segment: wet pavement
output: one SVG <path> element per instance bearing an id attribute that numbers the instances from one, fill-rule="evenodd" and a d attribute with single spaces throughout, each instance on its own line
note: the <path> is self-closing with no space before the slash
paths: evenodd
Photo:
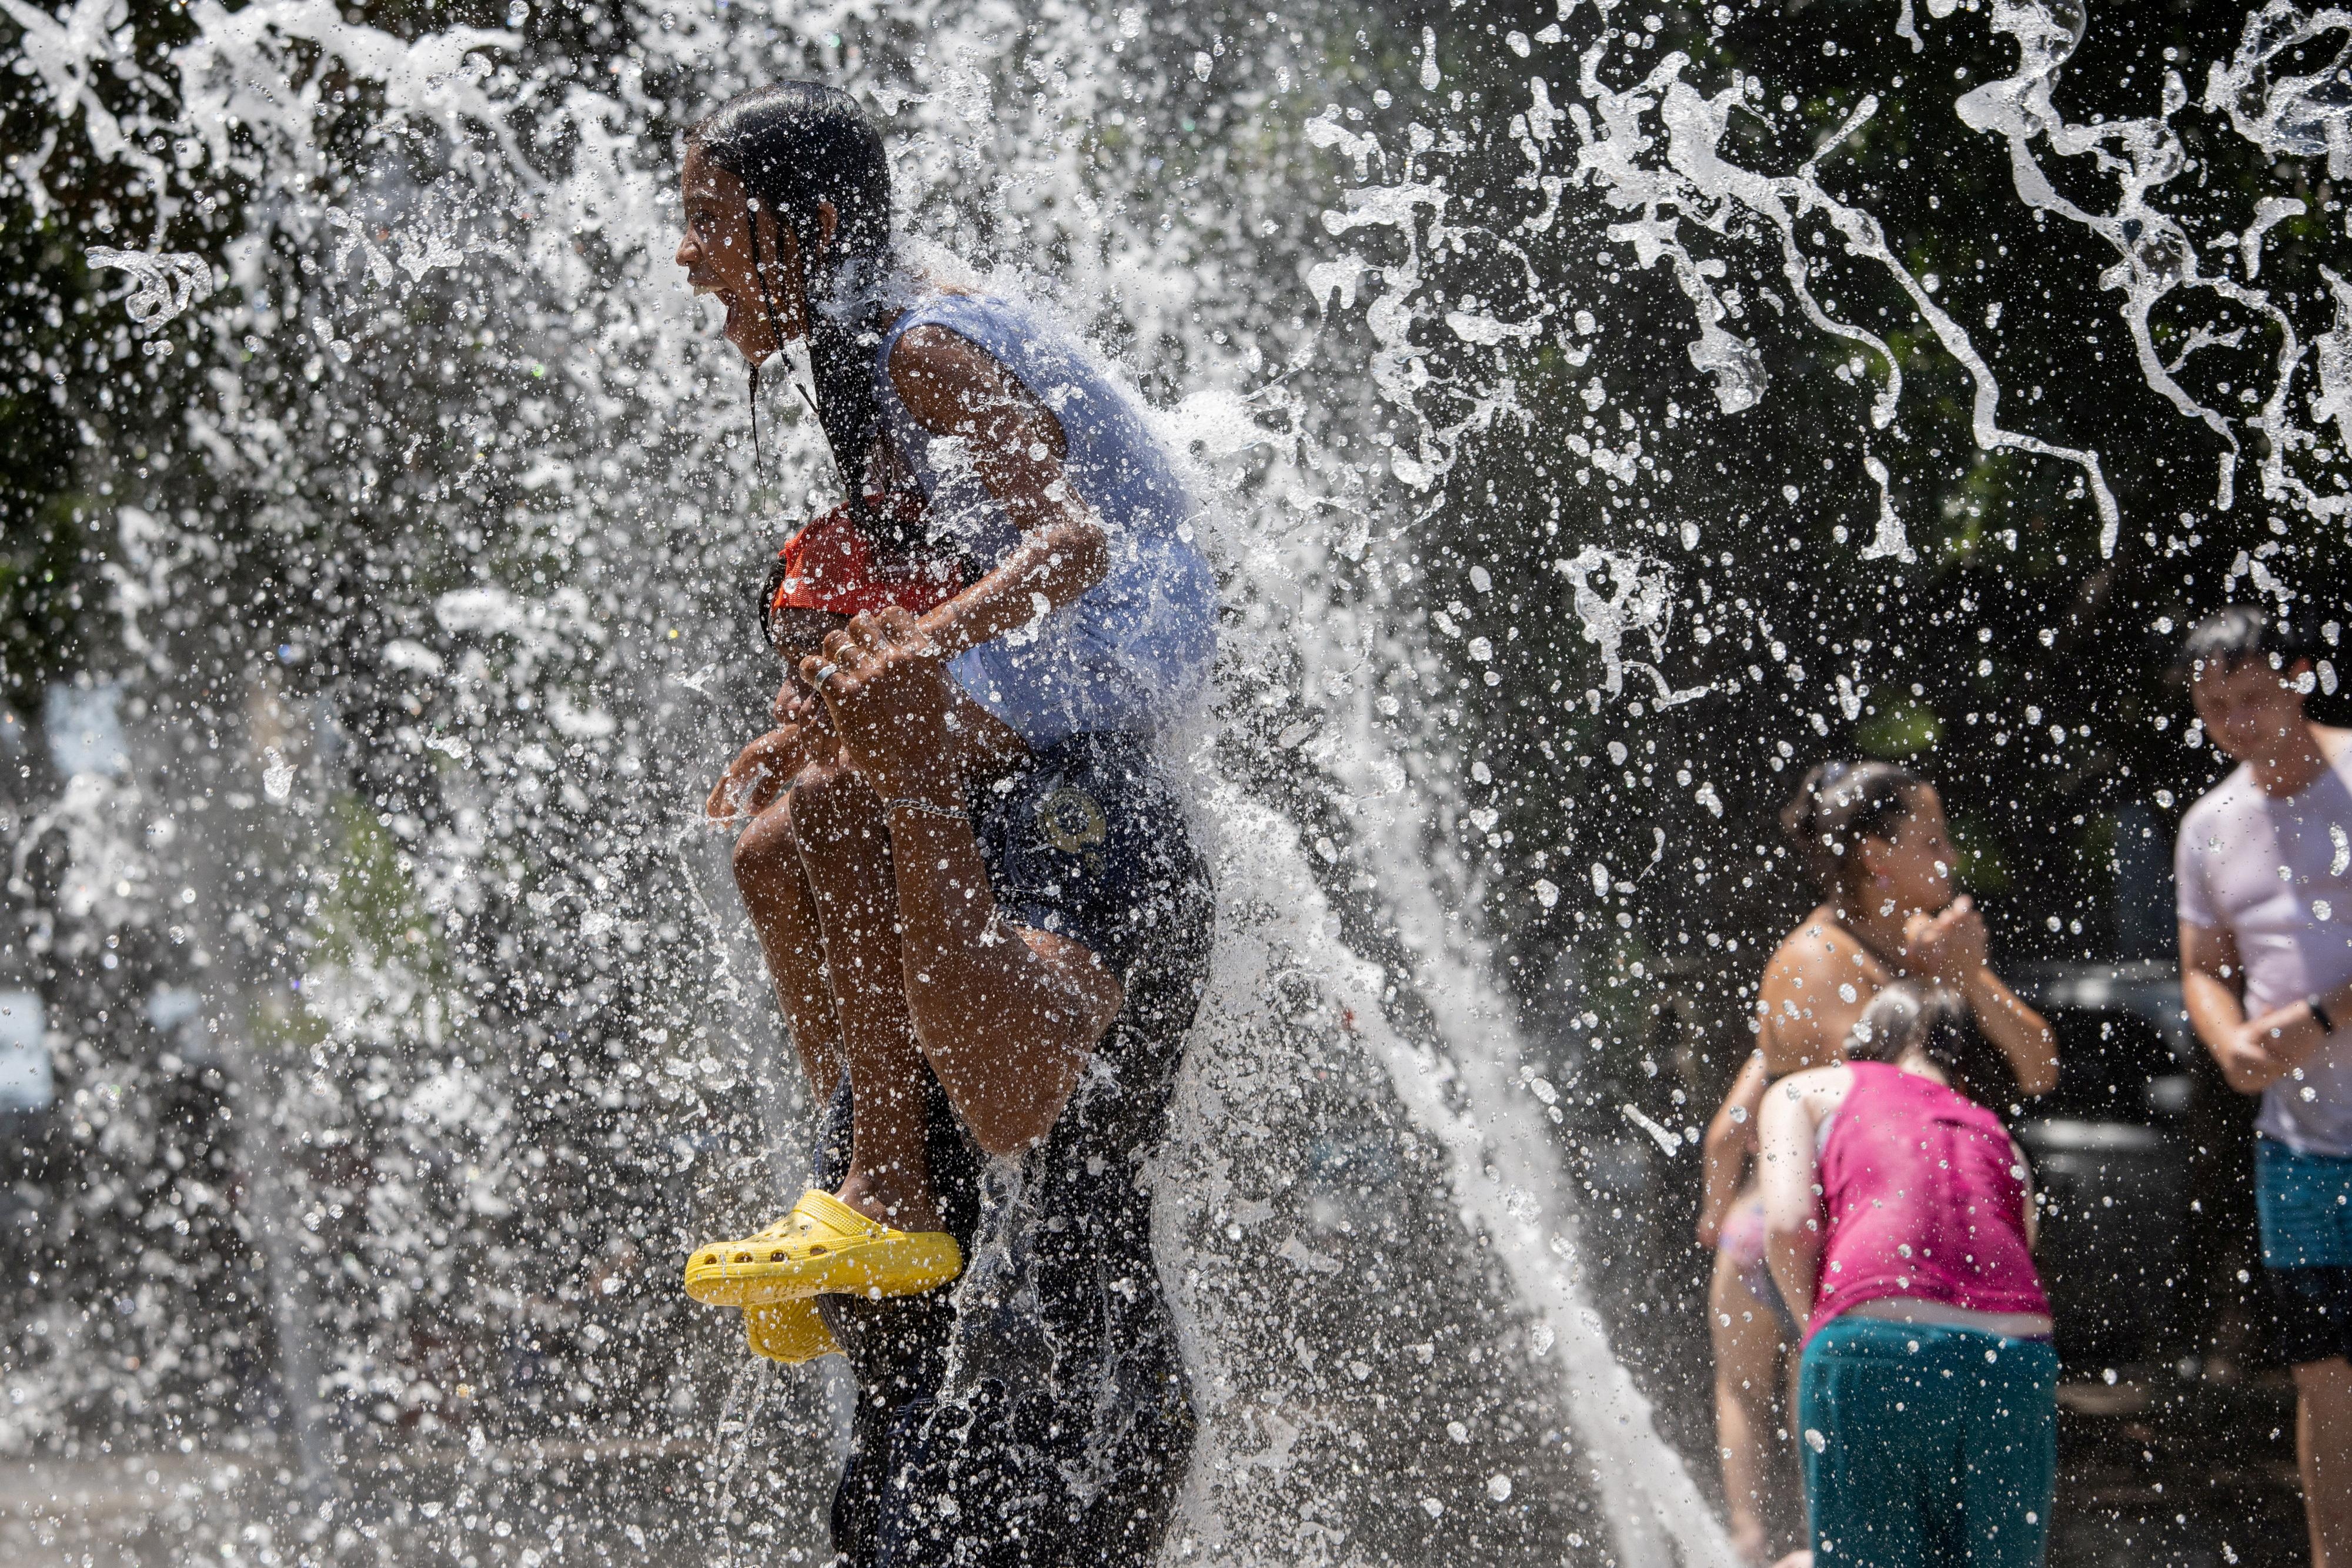
<path id="1" fill-rule="evenodd" d="M 2299 1486 L 2294 1469 L 2293 1391 L 2286 1372 L 2273 1369 L 2227 1385 L 2200 1381 L 2164 1389 L 2147 1382 L 2077 1382 L 2062 1387 L 2060 1485 L 2051 1558 L 2055 1568 L 2284 1568 L 2309 1562 Z"/>

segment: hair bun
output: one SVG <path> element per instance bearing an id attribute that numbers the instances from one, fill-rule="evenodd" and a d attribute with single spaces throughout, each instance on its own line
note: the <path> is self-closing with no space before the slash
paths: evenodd
<path id="1" fill-rule="evenodd" d="M 1818 763 L 1805 774 L 1798 791 L 1780 815 L 1783 831 L 1806 871 L 1825 894 L 1843 886 L 1847 858 L 1862 838 L 1887 836 L 1894 824 L 1908 814 L 1924 780 L 1892 762 L 1832 760 Z"/>

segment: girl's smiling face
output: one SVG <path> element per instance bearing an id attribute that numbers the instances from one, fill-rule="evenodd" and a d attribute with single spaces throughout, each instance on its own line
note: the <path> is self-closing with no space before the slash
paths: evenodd
<path id="1" fill-rule="evenodd" d="M 1885 834 L 1864 837 L 1856 849 L 1868 881 L 1858 892 L 1874 904 L 1891 900 L 1899 913 L 1938 913 L 1953 901 L 1953 869 L 1957 857 L 1939 796 L 1931 786 L 1922 785 L 1912 794 L 1909 810 Z"/>
<path id="2" fill-rule="evenodd" d="M 805 335 L 805 305 L 798 282 L 801 273 L 795 242 L 770 212 L 751 213 L 748 193 L 738 176 L 711 161 L 699 146 L 689 147 L 680 172 L 685 229 L 675 257 L 696 291 L 718 297 L 725 311 L 723 335 L 751 365 L 760 365 L 791 339 Z M 753 256 L 752 222 L 758 223 L 758 258 Z"/>

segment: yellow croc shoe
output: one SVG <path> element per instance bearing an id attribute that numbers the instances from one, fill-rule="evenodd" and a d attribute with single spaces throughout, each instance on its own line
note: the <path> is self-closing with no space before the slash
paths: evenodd
<path id="1" fill-rule="evenodd" d="M 872 1221 L 823 1190 L 806 1191 L 790 1215 L 752 1238 L 698 1248 L 689 1260 L 684 1276 L 688 1295 L 710 1304 L 746 1306 L 802 1300 L 823 1293 L 852 1293 L 876 1299 L 922 1293 L 954 1280 L 961 1271 L 962 1257 L 954 1238 L 943 1232 L 909 1233 Z"/>
<path id="2" fill-rule="evenodd" d="M 781 1264 L 791 1257 L 787 1242 L 800 1228 L 796 1213 L 791 1211 L 750 1238 L 703 1244 L 689 1255 L 685 1272 L 685 1287 L 689 1297 L 705 1304 L 737 1307 L 744 1303 L 742 1285 L 747 1271 L 753 1263 Z"/>
<path id="3" fill-rule="evenodd" d="M 757 1354 L 785 1364 L 797 1364 L 838 1353 L 839 1347 L 817 1312 L 813 1299 L 745 1307 L 744 1317 L 750 1346 Z"/>

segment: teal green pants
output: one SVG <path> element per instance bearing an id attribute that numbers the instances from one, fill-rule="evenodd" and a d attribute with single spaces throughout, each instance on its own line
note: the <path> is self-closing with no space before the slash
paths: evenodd
<path id="1" fill-rule="evenodd" d="M 2036 1568 L 2043 1560 L 2055 1481 L 2055 1352 L 2048 1342 L 2013 1339 L 1974 1330 L 1902 1323 L 1848 1315 L 1833 1321 L 1807 1344 L 1801 1361 L 1798 1409 L 1816 1568 Z"/>

